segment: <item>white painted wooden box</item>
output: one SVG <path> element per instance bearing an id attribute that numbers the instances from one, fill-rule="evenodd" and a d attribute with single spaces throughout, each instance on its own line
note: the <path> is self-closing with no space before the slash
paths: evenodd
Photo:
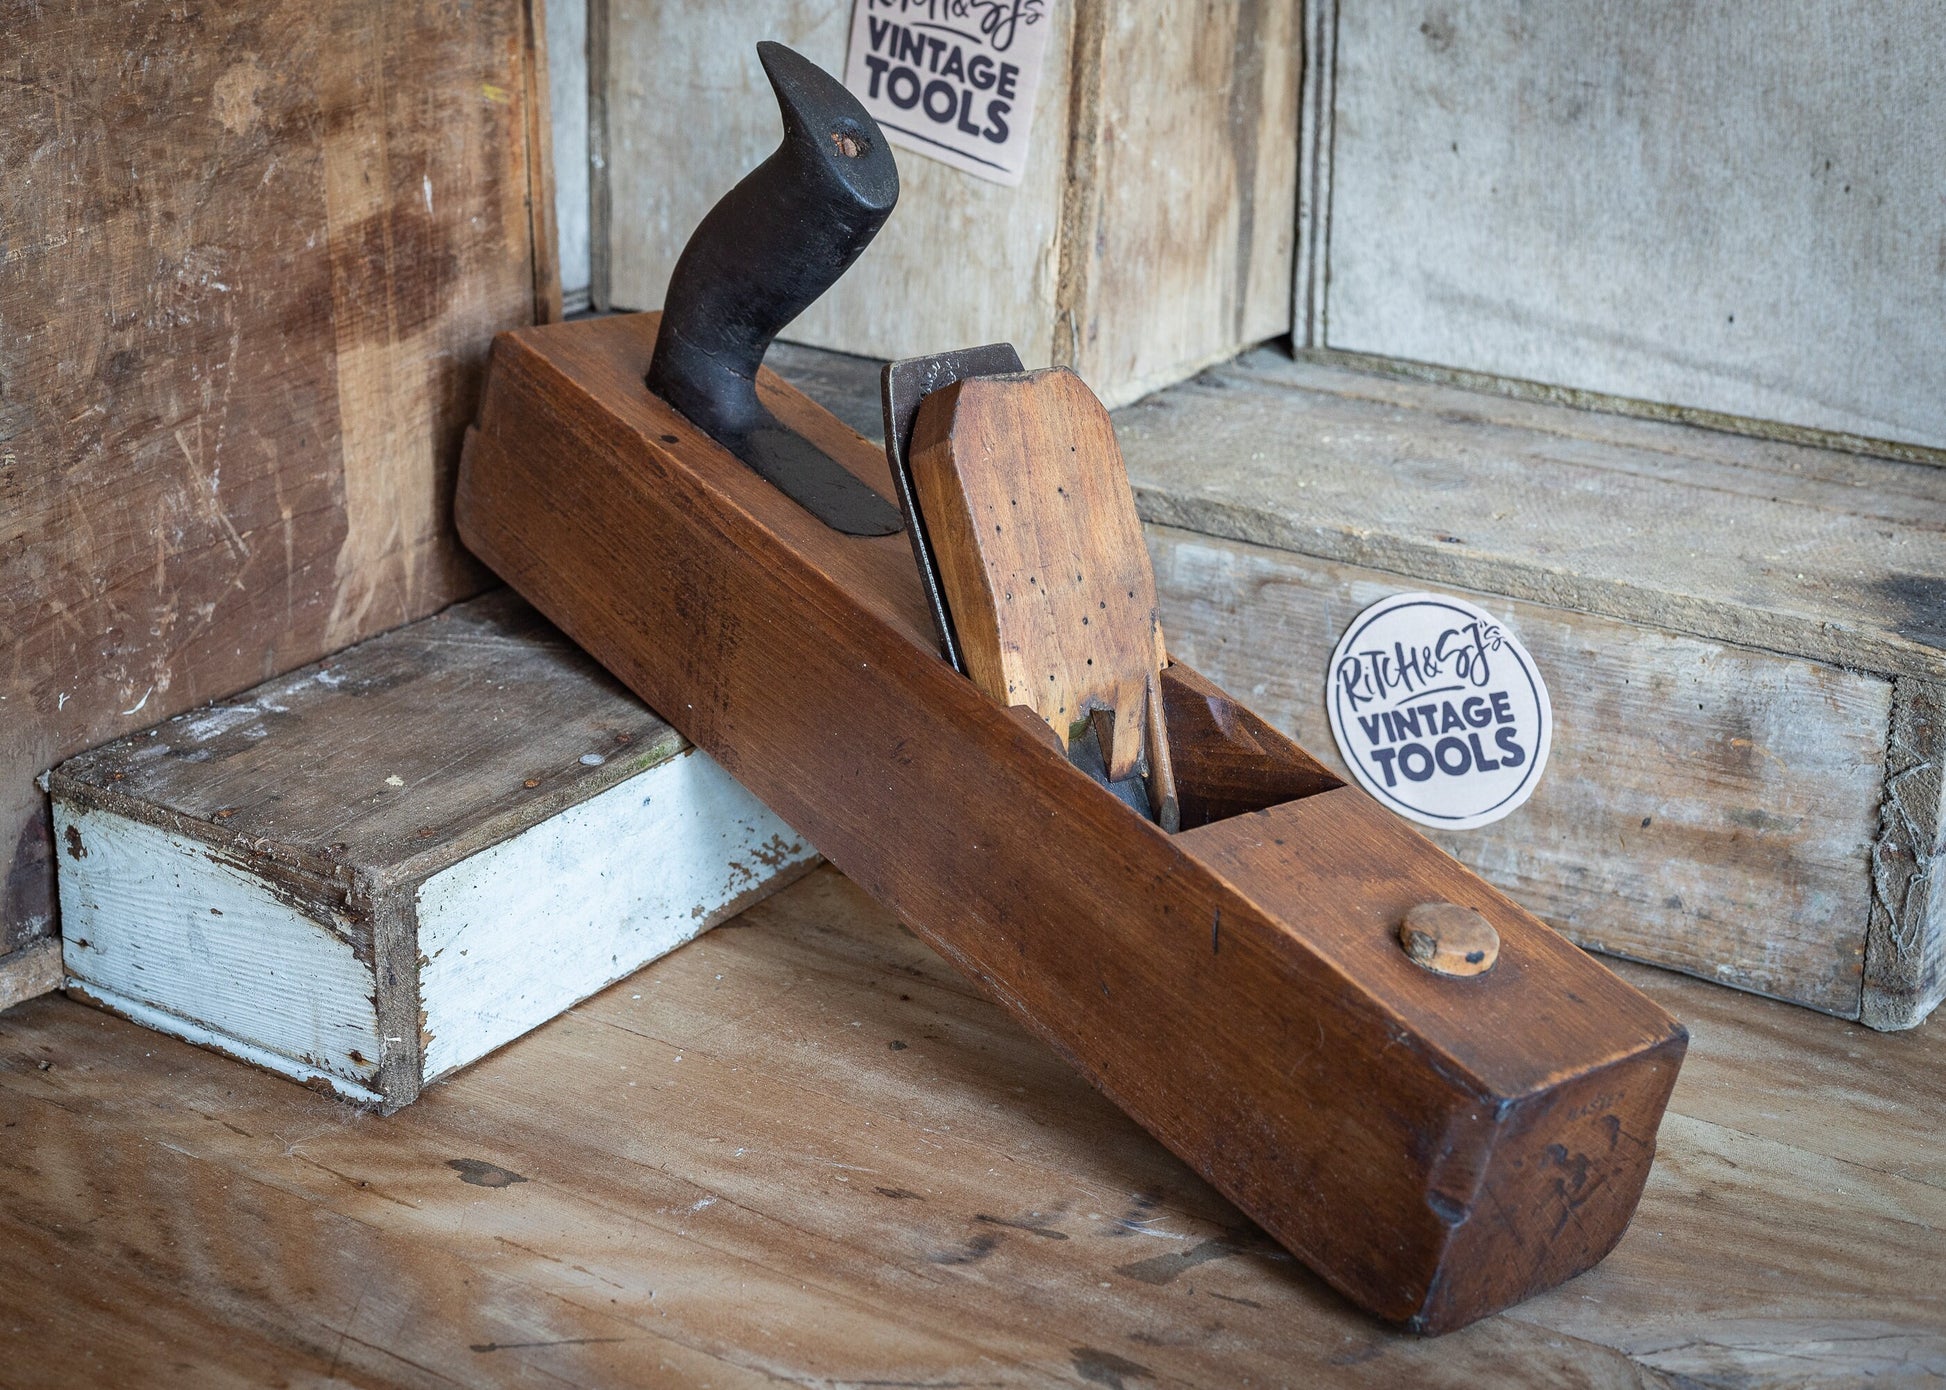
<path id="1" fill-rule="evenodd" d="M 69 992 L 141 1022 L 360 1102 L 390 1109 L 414 1100 L 424 1085 L 490 1052 L 793 879 L 817 861 L 808 844 L 516 599 L 503 592 L 462 605 L 212 706 L 78 756 L 52 774 L 65 962 Z"/>

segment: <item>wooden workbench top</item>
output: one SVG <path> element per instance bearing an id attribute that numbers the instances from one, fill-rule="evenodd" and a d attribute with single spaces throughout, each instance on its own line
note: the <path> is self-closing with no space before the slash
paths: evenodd
<path id="1" fill-rule="evenodd" d="M 1946 1367 L 1946 1028 L 1889 1035 L 1641 967 L 1623 972 L 1687 1023 L 1694 1038 L 1636 1223 L 1605 1264 L 1549 1294 L 1436 1342 L 1395 1334 L 1353 1311 L 831 869 L 823 870 L 381 1119 L 53 995 L 0 1016 L 0 1374 L 6 1386 L 133 1384 L 1014 1386 L 1575 1384 L 1609 1386 L 1935 1384 Z"/>

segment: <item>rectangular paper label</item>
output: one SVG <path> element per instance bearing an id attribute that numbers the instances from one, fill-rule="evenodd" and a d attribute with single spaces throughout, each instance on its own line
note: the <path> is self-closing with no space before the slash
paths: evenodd
<path id="1" fill-rule="evenodd" d="M 854 0 L 845 82 L 893 143 L 984 178 L 1014 187 L 1021 181 L 1050 19 L 1047 0 Z"/>

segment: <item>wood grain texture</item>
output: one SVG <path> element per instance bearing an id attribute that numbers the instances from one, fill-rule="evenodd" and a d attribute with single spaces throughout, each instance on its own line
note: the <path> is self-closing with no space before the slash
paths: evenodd
<path id="1" fill-rule="evenodd" d="M 914 486 L 971 679 L 1002 705 L 1027 705 L 1041 714 L 1067 749 L 1085 720 L 1106 722 L 1100 749 L 1108 777 L 1117 782 L 1146 769 L 1152 708 L 1160 703 L 1158 673 L 1167 663 L 1148 554 L 1107 410 L 1073 372 L 1058 368 L 1017 377 L 964 379 L 926 397 L 915 418 L 910 449 Z"/>
<path id="2" fill-rule="evenodd" d="M 484 582 L 453 541 L 446 509 L 461 427 L 472 410 L 486 344 L 494 330 L 534 319 L 537 252 L 530 210 L 528 14 L 522 0 L 488 0 L 462 14 L 437 5 L 336 1 L 189 11 L 161 4 L 35 6 L 10 14 L 0 57 L 0 220 L 8 229 L 0 296 L 0 637 L 0 951 L 51 930 L 53 890 L 45 801 L 32 777 L 74 751 L 260 681 L 360 637 L 433 611 Z"/>
<path id="3" fill-rule="evenodd" d="M 1297 0 L 1257 0 L 1215 7 L 1179 0 L 1137 8 L 1084 0 L 1046 6 L 1051 29 L 1026 170 L 1019 188 L 1002 187 L 901 149 L 902 201 L 887 226 L 847 276 L 789 328 L 793 339 L 843 351 L 900 359 L 980 342 L 1012 341 L 1028 366 L 1072 365 L 1114 406 L 1289 327 L 1296 156 Z M 605 103 L 612 230 L 594 254 L 611 265 L 610 302 L 617 308 L 659 307 L 676 257 L 705 210 L 777 143 L 777 111 L 753 55 L 758 39 L 780 38 L 831 73 L 843 72 L 849 9 L 802 0 L 779 0 L 744 8 L 684 6 L 672 0 L 609 0 Z"/>
<path id="4" fill-rule="evenodd" d="M 590 308 L 591 153 L 588 54 L 589 0 L 556 0 L 545 6 L 552 160 L 555 188 L 555 222 L 564 305 L 569 313 Z"/>
<path id="5" fill-rule="evenodd" d="M 1871 850 L 1871 900 L 1861 1018 L 1876 1028 L 1906 1028 L 1920 1022 L 1946 992 L 1946 683 L 1903 677 L 1894 681 L 1878 833 Z"/>
<path id="6" fill-rule="evenodd" d="M 1298 101 L 1303 62 L 1298 0 L 1246 0 L 1225 6 L 1170 0 L 1134 6 L 1103 0 L 1076 0 L 1077 60 L 1070 75 L 1070 154 L 1060 239 L 1060 279 L 1053 361 L 1074 367 L 1111 406 L 1125 404 L 1252 344 L 1290 331 L 1296 207 Z"/>
<path id="7" fill-rule="evenodd" d="M 58 940 L 44 939 L 36 941 L 0 958 L 0 1010 L 60 987 L 62 978 L 61 947 Z"/>
<path id="8" fill-rule="evenodd" d="M 1327 0 L 1333 24 L 1327 146 L 1330 167 L 1323 345 L 1504 376 L 1923 447 L 1946 460 L 1946 277 L 1942 277 L 1936 172 L 1946 160 L 1946 102 L 1935 79 L 1946 45 L 1924 0 L 1886 0 L 1843 12 L 1800 0 L 1756 10 L 1653 8 L 1649 24 L 1593 0 L 1577 0 L 1528 15 L 1478 0 L 1427 8 L 1410 0 Z"/>
<path id="9" fill-rule="evenodd" d="M 1687 1022 L 1694 1038 L 1639 1215 L 1615 1253 L 1596 1270 L 1515 1310 L 1433 1342 L 1388 1331 L 1348 1307 L 856 888 L 827 868 L 483 1062 L 383 1121 L 56 997 L 0 1015 L 0 1111 L 0 1161 L 20 1177 L 0 1192 L 0 1357 L 20 1390 L 176 1379 L 209 1387 L 337 1379 L 366 1386 L 695 1383 L 1217 1385 L 1585 1387 L 1925 1385 L 1946 1363 L 1946 1199 L 1946 1034 L 1884 1035 L 1644 967 L 1624 973 Z"/>
<path id="10" fill-rule="evenodd" d="M 498 338 L 486 402 L 463 463 L 456 515 L 466 542 L 832 859 L 842 865 L 1284 1242 L 1362 1305 L 1430 1332 L 1460 1326 L 1601 1258 L 1633 1209 L 1684 1040 L 1674 1021 L 1353 790 L 1344 787 L 1169 836 L 1101 788 L 939 658 L 905 537 L 849 538 L 822 526 L 639 385 L 653 349 L 653 314 L 518 331 Z M 1412 966 L 1395 939 L 1404 911 L 1433 897 L 1479 908 L 1495 924 L 1512 968 L 1463 983 Z M 773 414 L 887 492 L 885 455 L 766 373 L 759 388 Z M 1195 797 L 1197 753 L 1178 739 L 1173 750 L 1185 802 Z M 1547 1173 L 1565 1155 L 1574 1174 Z"/>
<path id="11" fill-rule="evenodd" d="M 1118 434 L 1144 520 L 1843 667 L 1946 681 L 1946 474 L 1933 468 L 1613 417 L 1306 363 L 1263 348 L 1117 415 Z"/>

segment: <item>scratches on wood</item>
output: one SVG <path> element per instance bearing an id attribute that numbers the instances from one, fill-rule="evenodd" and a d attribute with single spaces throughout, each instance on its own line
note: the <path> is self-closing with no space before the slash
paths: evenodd
<path id="1" fill-rule="evenodd" d="M 0 652 L 0 950 L 47 933 L 53 909 L 44 799 L 31 778 L 68 754 L 292 668 L 346 642 L 430 612 L 481 585 L 444 518 L 459 439 L 492 332 L 533 319 L 535 256 L 529 217 L 526 10 L 521 0 L 485 0 L 461 24 L 430 3 L 330 2 L 187 11 L 158 4 L 31 8 L 11 16 L 0 56 L 0 166 L 19 173 L 0 188 L 0 220 L 8 227 L 0 288 L 0 604 L 10 617 Z"/>
<path id="2" fill-rule="evenodd" d="M 1946 988 L 1946 793 L 1946 685 L 1904 676 L 1893 682 L 1893 703 L 1888 736 L 1878 836 L 1871 849 L 1871 900 L 1866 951 L 1866 980 L 1861 1017 L 1876 1027 L 1903 1028 L 1919 1023 Z"/>

